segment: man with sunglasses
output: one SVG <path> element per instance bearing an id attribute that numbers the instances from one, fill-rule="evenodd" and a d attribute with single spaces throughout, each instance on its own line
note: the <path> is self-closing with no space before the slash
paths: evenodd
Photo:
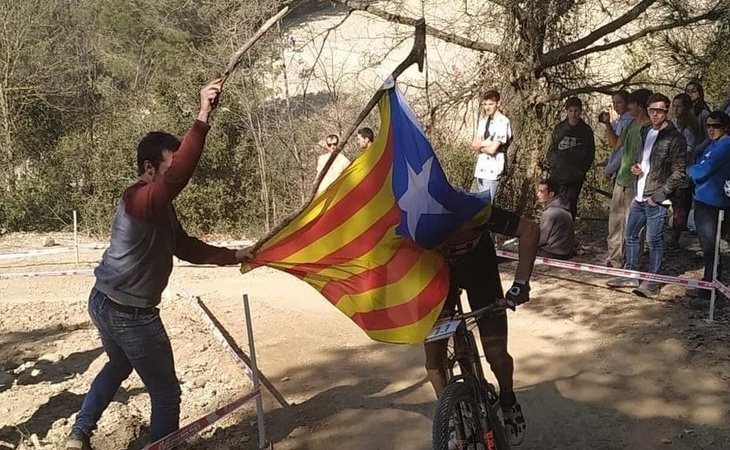
<path id="1" fill-rule="evenodd" d="M 671 103 L 668 97 L 661 94 L 652 94 L 647 101 L 650 124 L 643 127 L 641 131 L 641 146 L 637 151 L 631 171 L 636 181 L 636 195 L 631 203 L 627 222 L 625 252 L 625 269 L 636 270 L 640 252 L 640 244 L 639 240 L 641 229 L 646 228 L 646 239 L 649 249 L 649 273 L 658 273 L 660 269 L 663 249 L 663 229 L 669 203 L 667 199 L 678 189 L 686 185 L 686 141 L 682 135 L 668 118 L 668 114 Z M 660 292 L 661 284 L 649 281 L 641 281 L 631 278 L 615 278 L 606 283 L 612 287 L 634 287 L 633 293 L 643 297 L 655 297 Z"/>
<path id="2" fill-rule="evenodd" d="M 332 164 L 322 179 L 317 189 L 317 195 L 322 192 L 337 179 L 342 172 L 350 165 L 349 159 L 339 152 Z M 323 144 L 320 140 L 319 147 L 325 151 L 318 156 L 317 165 L 317 172 L 316 177 L 319 177 L 326 163 L 333 152 L 337 149 L 339 142 L 339 137 L 334 134 L 329 134 Z"/>

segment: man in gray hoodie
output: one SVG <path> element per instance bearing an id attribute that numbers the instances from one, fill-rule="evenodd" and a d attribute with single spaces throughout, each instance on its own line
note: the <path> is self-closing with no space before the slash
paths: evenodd
<path id="1" fill-rule="evenodd" d="M 570 210 L 570 205 L 568 201 L 557 193 L 557 186 L 552 180 L 546 179 L 538 182 L 537 194 L 538 200 L 545 207 L 540 220 L 540 238 L 538 250 L 538 255 L 558 259 L 568 259 L 575 256 L 577 244 L 575 237 L 573 220 Z"/>

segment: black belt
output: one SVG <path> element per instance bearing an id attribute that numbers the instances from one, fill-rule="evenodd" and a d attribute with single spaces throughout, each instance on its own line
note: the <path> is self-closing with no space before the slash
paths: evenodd
<path id="1" fill-rule="evenodd" d="M 120 304 L 105 295 L 107 299 L 107 304 L 114 310 L 128 314 L 135 315 L 150 315 L 158 313 L 158 308 L 154 307 L 147 307 L 143 308 Z"/>

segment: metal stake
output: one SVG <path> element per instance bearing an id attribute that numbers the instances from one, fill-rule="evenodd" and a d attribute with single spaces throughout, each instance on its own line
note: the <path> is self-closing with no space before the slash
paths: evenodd
<path id="1" fill-rule="evenodd" d="M 253 373 L 252 379 L 254 390 L 259 389 L 259 372 L 257 364 L 254 343 L 254 338 L 249 303 L 247 294 L 243 294 L 243 300 L 246 324 L 250 353 L 251 368 Z M 263 404 L 261 394 L 256 399 L 257 418 L 259 441 L 259 449 L 264 449 L 268 448 L 267 445 L 264 416 Z"/>
<path id="2" fill-rule="evenodd" d="M 73 212 L 73 220 L 74 236 L 75 256 L 75 260 L 77 267 L 79 264 L 79 250 L 78 233 L 77 212 L 75 209 Z"/>
<path id="3" fill-rule="evenodd" d="M 720 209 L 718 215 L 717 229 L 715 243 L 713 273 L 712 277 L 714 282 L 718 276 L 718 269 L 720 258 L 720 241 L 722 228 L 722 224 L 724 220 L 724 210 Z M 714 314 L 717 291 L 714 287 L 711 291 L 710 303 L 709 322 L 714 321 Z"/>

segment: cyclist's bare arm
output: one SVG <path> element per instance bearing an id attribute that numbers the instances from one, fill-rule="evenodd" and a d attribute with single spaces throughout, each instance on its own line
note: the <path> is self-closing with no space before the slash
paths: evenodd
<path id="1" fill-rule="evenodd" d="M 533 221 L 506 210 L 494 206 L 492 213 L 487 225 L 490 231 L 516 238 L 518 239 L 518 265 L 514 279 L 527 283 L 530 279 L 533 269 L 538 247 L 540 235 L 539 226 Z"/>

